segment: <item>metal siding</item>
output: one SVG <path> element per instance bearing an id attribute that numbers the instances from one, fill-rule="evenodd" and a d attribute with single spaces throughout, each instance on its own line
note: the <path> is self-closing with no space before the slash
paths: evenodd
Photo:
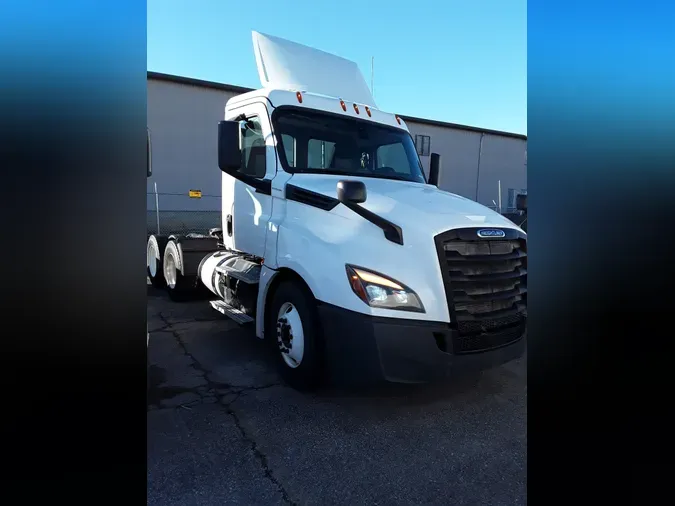
<path id="1" fill-rule="evenodd" d="M 431 152 L 441 154 L 441 172 L 439 176 L 439 188 L 471 199 L 475 197 L 480 134 L 463 130 L 446 128 L 408 122 L 408 126 L 412 136 L 419 135 L 429 135 L 431 139 Z M 429 172 L 430 156 L 420 156 L 427 177 Z"/>
<path id="2" fill-rule="evenodd" d="M 508 203 L 508 189 L 513 188 L 519 190 L 527 188 L 527 182 L 525 152 L 527 148 L 526 141 L 487 134 L 484 137 L 478 181 L 478 202 L 488 206 L 494 206 L 493 200 L 498 203 L 498 181 L 501 181 L 502 212 L 506 212 Z"/>
<path id="3" fill-rule="evenodd" d="M 234 94 L 223 91 L 154 80 L 148 80 L 147 121 L 151 134 L 153 154 L 153 175 L 147 181 L 148 210 L 155 210 L 154 185 L 156 181 L 160 198 L 160 210 L 220 211 L 221 173 L 217 164 L 217 124 L 223 119 L 226 101 Z M 200 199 L 187 197 L 189 190 L 200 190 L 204 196 Z"/>

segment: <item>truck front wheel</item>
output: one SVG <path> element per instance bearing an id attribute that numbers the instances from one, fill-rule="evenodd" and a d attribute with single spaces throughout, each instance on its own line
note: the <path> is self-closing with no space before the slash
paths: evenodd
<path id="1" fill-rule="evenodd" d="M 299 390 L 310 390 L 320 385 L 322 376 L 322 354 L 320 344 L 320 328 L 316 308 L 316 302 L 309 290 L 296 281 L 284 281 L 276 289 L 269 309 L 267 321 L 266 337 L 275 350 L 275 354 L 281 376 L 290 386 Z"/>

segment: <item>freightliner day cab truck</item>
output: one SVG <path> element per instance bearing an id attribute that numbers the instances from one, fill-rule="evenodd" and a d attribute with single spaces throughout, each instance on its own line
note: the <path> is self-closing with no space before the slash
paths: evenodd
<path id="1" fill-rule="evenodd" d="M 439 155 L 433 155 L 427 180 L 406 123 L 398 116 L 378 109 L 356 63 L 282 39 L 253 32 L 253 47 L 263 88 L 230 98 L 218 127 L 218 161 L 222 174 L 222 227 L 205 234 L 149 238 L 147 249 L 148 271 L 154 285 L 164 285 L 175 300 L 203 286 L 213 293 L 212 307 L 238 322 L 255 324 L 255 335 L 273 345 L 284 379 L 297 388 L 309 388 L 326 380 L 351 383 L 367 381 L 424 382 L 443 377 L 455 370 L 492 367 L 520 357 L 525 350 L 527 255 L 526 233 L 509 220 L 476 202 L 438 189 Z"/>

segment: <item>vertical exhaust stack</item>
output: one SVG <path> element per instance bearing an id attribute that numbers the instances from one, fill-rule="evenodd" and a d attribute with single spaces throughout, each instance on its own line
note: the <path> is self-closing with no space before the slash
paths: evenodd
<path id="1" fill-rule="evenodd" d="M 428 183 L 437 187 L 438 187 L 439 177 L 441 166 L 441 162 L 440 155 L 436 153 L 432 153 L 430 159 L 430 166 L 429 179 Z"/>
<path id="2" fill-rule="evenodd" d="M 518 194 L 516 197 L 516 206 L 517 210 L 521 211 L 525 214 L 527 214 L 527 194 Z"/>

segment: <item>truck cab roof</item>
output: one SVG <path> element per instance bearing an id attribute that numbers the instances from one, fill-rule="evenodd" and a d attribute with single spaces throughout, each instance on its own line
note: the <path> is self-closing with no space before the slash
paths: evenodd
<path id="1" fill-rule="evenodd" d="M 398 116 L 361 103 L 346 100 L 339 97 L 326 96 L 321 94 L 297 90 L 263 88 L 232 97 L 227 104 L 227 110 L 252 102 L 256 102 L 262 99 L 267 101 L 272 107 L 291 106 L 341 115 L 348 117 L 372 122 L 409 131 L 403 119 Z"/>

